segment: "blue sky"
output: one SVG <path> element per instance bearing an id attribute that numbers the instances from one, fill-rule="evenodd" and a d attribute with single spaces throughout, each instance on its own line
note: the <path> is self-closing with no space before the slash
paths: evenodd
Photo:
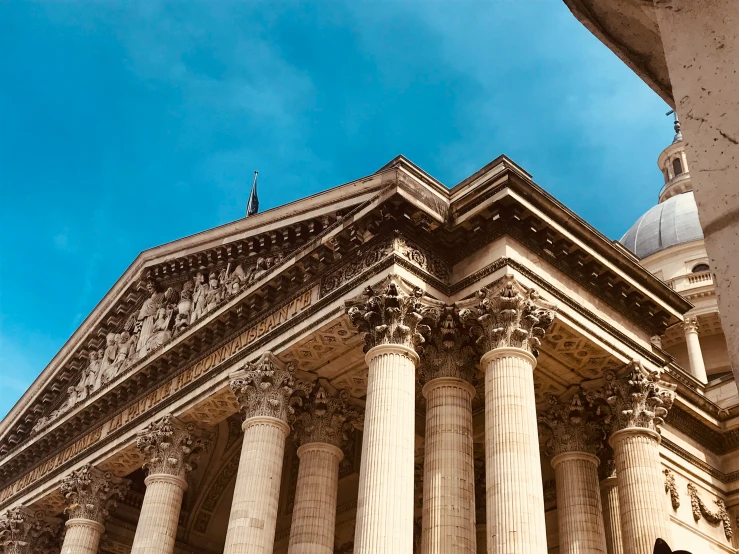
<path id="1" fill-rule="evenodd" d="M 414 1 L 210 2 L 11 2 L 0 3 L 0 222 L 0 418 L 9 409 L 141 250 L 242 218 L 254 168 L 260 170 L 260 204 L 263 210 L 368 175 L 401 152 L 450 187 L 503 152 L 531 173 L 540 185 L 611 238 L 618 238 L 655 200 L 662 181 L 655 159 L 672 138 L 666 105 L 572 17 L 561 0 Z"/>

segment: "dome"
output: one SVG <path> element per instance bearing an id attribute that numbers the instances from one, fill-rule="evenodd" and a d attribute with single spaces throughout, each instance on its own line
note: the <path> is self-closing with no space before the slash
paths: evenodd
<path id="1" fill-rule="evenodd" d="M 703 235 L 698 216 L 697 206 L 695 201 L 693 192 L 689 191 L 672 197 L 648 210 L 625 234 L 620 242 L 638 257 L 643 258 L 673 246 L 703 239 Z"/>

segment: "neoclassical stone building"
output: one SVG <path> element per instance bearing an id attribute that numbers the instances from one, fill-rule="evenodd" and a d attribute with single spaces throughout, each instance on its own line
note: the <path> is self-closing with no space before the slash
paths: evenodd
<path id="1" fill-rule="evenodd" d="M 374 174 L 314 196 L 142 253 L 29 389 L 0 426 L 0 542 L 5 553 L 210 554 L 381 554 L 567 553 L 650 554 L 656 537 L 697 553 L 736 552 L 739 398 L 711 318 L 710 270 L 679 274 L 677 259 L 703 239 L 661 244 L 640 263 L 644 220 L 622 240 L 638 254 L 605 237 L 540 188 L 522 168 L 501 156 L 450 190 L 400 156 Z M 650 263 L 677 247 L 669 275 Z M 670 170 L 663 205 L 678 197 Z M 680 144 L 663 154 L 671 165 Z"/>

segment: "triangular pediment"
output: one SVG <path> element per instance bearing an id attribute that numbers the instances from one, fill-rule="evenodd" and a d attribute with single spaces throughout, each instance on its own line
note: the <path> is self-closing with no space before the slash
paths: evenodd
<path id="1" fill-rule="evenodd" d="M 536 185 L 525 171 L 503 155 L 450 190 L 401 155 L 370 176 L 290 204 L 143 252 L 104 298 L 3 422 L 0 457 L 14 456 L 25 443 L 47 433 L 49 444 L 61 444 L 130 396 L 153 386 L 166 372 L 188 363 L 221 339 L 313 284 L 322 296 L 335 291 L 341 278 L 360 270 L 376 256 L 395 255 L 415 271 L 425 274 L 436 289 L 450 295 L 464 288 L 465 280 L 453 272 L 461 260 L 506 234 L 574 280 L 624 316 L 654 335 L 675 322 L 690 305 L 641 267 L 633 256 L 606 238 Z M 115 386 L 120 392 L 103 405 L 93 400 Z M 3 481 L 14 473 L 16 465 L 0 460 Z M 26 457 L 42 453 L 29 448 Z"/>

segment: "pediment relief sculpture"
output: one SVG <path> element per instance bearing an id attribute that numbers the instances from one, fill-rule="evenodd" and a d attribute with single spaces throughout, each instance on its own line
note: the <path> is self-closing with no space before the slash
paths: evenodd
<path id="1" fill-rule="evenodd" d="M 185 281 L 179 288 L 169 286 L 165 291 L 151 278 L 143 283 L 148 296 L 138 310 L 128 318 L 120 333 L 107 333 L 105 349 L 90 351 L 88 365 L 83 369 L 77 383 L 67 388 L 65 399 L 59 407 L 48 415 L 39 417 L 32 428 L 32 433 L 38 433 L 85 400 L 93 393 L 113 381 L 138 360 L 160 349 L 172 340 L 265 275 L 269 270 L 284 259 L 283 253 L 273 256 L 256 258 L 250 265 L 238 264 L 232 271 L 230 264 L 219 272 L 211 272 L 206 276 L 199 271 L 192 280 Z"/>

